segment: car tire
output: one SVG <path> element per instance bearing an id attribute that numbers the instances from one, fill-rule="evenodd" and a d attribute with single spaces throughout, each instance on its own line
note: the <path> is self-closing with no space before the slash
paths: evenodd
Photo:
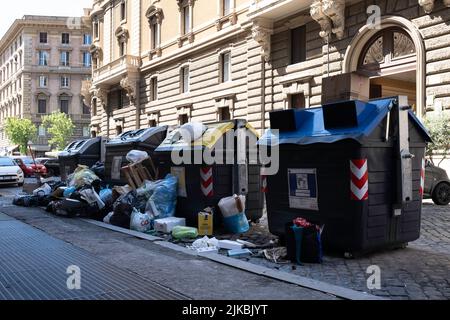
<path id="1" fill-rule="evenodd" d="M 433 191 L 432 198 L 433 202 L 437 205 L 444 206 L 449 204 L 450 202 L 450 184 L 448 183 L 444 182 L 440 183 L 435 187 Z"/>
<path id="2" fill-rule="evenodd" d="M 19 186 L 17 187 L 23 187 L 24 183 L 24 182 L 16 184 Z"/>

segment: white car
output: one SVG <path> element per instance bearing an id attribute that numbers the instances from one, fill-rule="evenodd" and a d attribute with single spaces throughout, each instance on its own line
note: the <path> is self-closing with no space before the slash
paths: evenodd
<path id="1" fill-rule="evenodd" d="M 24 183 L 24 174 L 22 170 L 12 158 L 6 157 L 0 157 L 0 185 L 9 184 L 16 184 L 21 187 Z"/>

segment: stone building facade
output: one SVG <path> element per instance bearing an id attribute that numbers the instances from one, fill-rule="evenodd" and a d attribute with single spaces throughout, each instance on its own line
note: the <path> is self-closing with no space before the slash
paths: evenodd
<path id="1" fill-rule="evenodd" d="M 176 125 L 191 121 L 207 122 L 237 118 L 247 118 L 255 128 L 261 131 L 269 126 L 269 111 L 290 108 L 306 108 L 320 105 L 333 86 L 342 81 L 358 88 L 357 97 L 367 99 L 402 94 L 407 95 L 417 114 L 422 117 L 429 111 L 439 112 L 450 108 L 450 1 L 384 0 L 362 1 L 324 0 L 320 1 L 276 0 L 95 0 L 91 13 L 95 40 L 91 48 L 94 69 L 92 82 L 86 85 L 84 95 L 92 104 L 92 133 L 107 136 L 114 136 L 123 131 L 161 124 Z M 336 80 L 338 75 L 351 75 Z"/>
<path id="2" fill-rule="evenodd" d="M 11 151 L 12 146 L 8 140 L 4 131 L 4 124 L 7 118 L 12 117 L 26 118 L 31 119 L 38 129 L 38 135 L 32 147 L 38 156 L 50 150 L 48 143 L 49 138 L 42 124 L 42 117 L 55 111 L 60 111 L 68 113 L 76 126 L 73 139 L 85 136 L 90 136 L 90 106 L 83 103 L 83 98 L 80 94 L 83 81 L 91 78 L 91 58 L 89 49 L 92 41 L 91 32 L 91 25 L 87 17 L 90 10 L 85 10 L 86 18 L 76 17 L 25 16 L 21 19 L 16 20 L 0 41 L 0 146 L 2 152 Z"/>

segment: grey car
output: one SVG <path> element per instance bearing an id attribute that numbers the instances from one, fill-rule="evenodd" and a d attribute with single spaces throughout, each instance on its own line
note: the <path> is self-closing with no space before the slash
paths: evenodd
<path id="1" fill-rule="evenodd" d="M 450 202 L 450 180 L 445 170 L 434 165 L 428 159 L 426 162 L 425 178 L 424 193 L 424 197 L 431 198 L 436 205 L 448 205 Z"/>

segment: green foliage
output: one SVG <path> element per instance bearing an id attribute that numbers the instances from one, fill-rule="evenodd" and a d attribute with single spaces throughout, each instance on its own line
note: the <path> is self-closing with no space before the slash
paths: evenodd
<path id="1" fill-rule="evenodd" d="M 428 114 L 424 122 L 425 125 L 429 131 L 433 142 L 428 144 L 426 155 L 430 158 L 430 160 L 434 163 L 433 157 L 438 154 L 443 156 L 442 160 L 437 164 L 439 165 L 445 160 L 450 150 L 450 115 L 445 113 L 440 113 L 438 114 Z"/>
<path id="2" fill-rule="evenodd" d="M 75 127 L 71 119 L 67 114 L 59 112 L 52 113 L 43 117 L 43 125 L 51 137 L 49 140 L 49 144 L 53 147 L 55 147 L 59 150 L 64 149 L 68 142 L 71 138 L 73 134 Z"/>
<path id="3" fill-rule="evenodd" d="M 24 154 L 28 153 L 27 152 L 28 141 L 34 141 L 37 135 L 37 127 L 33 124 L 31 120 L 27 119 L 13 118 L 6 118 L 5 131 L 8 138 L 13 144 L 17 144 L 20 148 L 20 153 Z"/>

